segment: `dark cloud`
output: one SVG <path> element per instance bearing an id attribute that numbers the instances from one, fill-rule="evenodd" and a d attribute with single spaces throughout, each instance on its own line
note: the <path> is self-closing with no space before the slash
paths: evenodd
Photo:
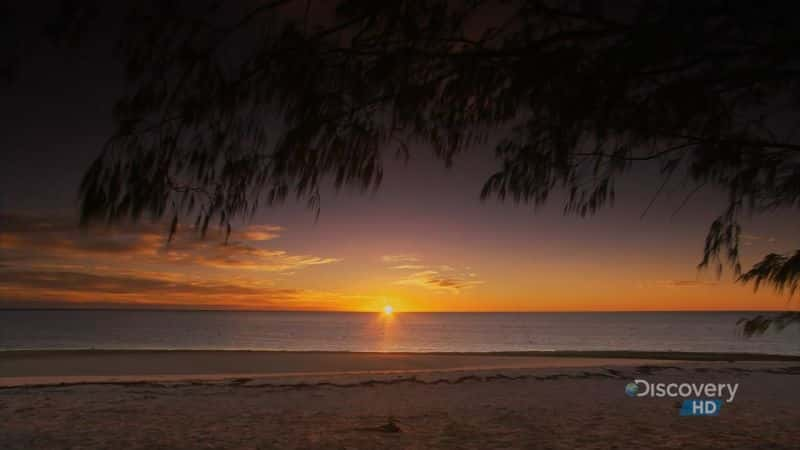
<path id="1" fill-rule="evenodd" d="M 190 230 L 180 231 L 169 244 L 166 234 L 160 226 L 149 224 L 124 224 L 110 228 L 80 231 L 74 223 L 63 218 L 52 218 L 18 215 L 1 215 L 0 220 L 0 255 L 32 259 L 80 259 L 127 258 L 154 264 L 165 263 L 275 272 L 293 271 L 308 266 L 333 263 L 339 259 L 305 255 L 292 255 L 284 251 L 265 248 L 262 243 L 278 237 L 282 227 L 270 225 L 257 225 L 245 226 L 235 232 L 227 243 L 220 230 L 211 230 L 207 236 L 201 237 Z"/>
<path id="2" fill-rule="evenodd" d="M 223 233 L 213 231 L 204 239 L 188 230 L 180 231 L 170 244 L 162 227 L 151 224 L 123 224 L 119 226 L 81 231 L 73 221 L 60 217 L 0 214 L 0 301 L 10 302 L 31 301 L 55 302 L 62 305 L 83 305 L 106 301 L 116 304 L 185 304 L 264 308 L 319 306 L 337 295 L 297 289 L 273 287 L 274 281 L 256 273 L 263 272 L 288 275 L 303 267 L 332 263 L 339 260 L 309 255 L 293 255 L 281 250 L 266 248 L 267 242 L 275 239 L 282 228 L 271 225 L 256 225 L 241 227 L 226 244 Z"/>
<path id="3" fill-rule="evenodd" d="M 144 276 L 129 275 L 97 274 L 84 272 L 66 271 L 38 271 L 9 270 L 0 272 L 0 285 L 5 287 L 30 288 L 48 290 L 92 292 L 108 294 L 140 294 L 144 296 L 149 296 L 153 294 L 172 294 L 176 293 L 185 294 L 220 295 L 229 294 L 234 295 L 263 294 L 260 290 L 233 284 L 205 283 L 199 283 Z"/>
<path id="4" fill-rule="evenodd" d="M 326 306 L 335 306 L 342 299 L 336 294 L 288 288 L 278 288 L 262 285 L 246 280 L 232 280 L 228 282 L 194 280 L 187 277 L 165 276 L 149 273 L 99 273 L 74 270 L 1 270 L 0 275 L 0 307 L 89 307 L 106 305 L 126 307 L 164 307 L 164 305 L 202 307 L 272 309 L 284 308 L 315 309 Z"/>

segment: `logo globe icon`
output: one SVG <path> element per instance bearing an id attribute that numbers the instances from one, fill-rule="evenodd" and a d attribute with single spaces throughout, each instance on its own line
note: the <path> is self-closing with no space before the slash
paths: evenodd
<path id="1" fill-rule="evenodd" d="M 633 397 L 638 393 L 639 388 L 637 384 L 630 382 L 632 383 L 628 383 L 625 387 L 625 391 L 628 396 Z"/>

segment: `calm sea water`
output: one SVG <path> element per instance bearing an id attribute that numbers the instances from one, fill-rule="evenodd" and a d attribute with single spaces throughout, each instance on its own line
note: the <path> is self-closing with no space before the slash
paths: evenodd
<path id="1" fill-rule="evenodd" d="M 792 327 L 779 334 L 774 333 L 751 339 L 743 337 L 736 325 L 736 320 L 754 313 L 397 313 L 392 316 L 368 313 L 170 311 L 7 311 L 0 311 L 0 350 L 24 349 L 216 349 L 361 351 L 464 352 L 554 350 L 633 350 L 658 351 L 749 352 L 800 355 L 800 327 Z"/>

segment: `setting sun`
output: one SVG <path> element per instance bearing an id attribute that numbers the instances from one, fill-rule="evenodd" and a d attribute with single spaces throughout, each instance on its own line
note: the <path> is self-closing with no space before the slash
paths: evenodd
<path id="1" fill-rule="evenodd" d="M 385 305 L 383 309 L 383 313 L 387 315 L 391 315 L 393 312 L 393 307 L 390 305 Z"/>

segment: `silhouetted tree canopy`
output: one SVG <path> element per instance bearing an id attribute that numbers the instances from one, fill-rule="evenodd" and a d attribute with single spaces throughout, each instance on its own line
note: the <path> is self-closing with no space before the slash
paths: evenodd
<path id="1" fill-rule="evenodd" d="M 709 229 L 701 267 L 730 265 L 739 275 L 739 218 L 744 214 L 798 206 L 800 199 L 800 140 L 795 132 L 800 104 L 800 38 L 794 1 L 538 1 L 340 0 L 332 4 L 307 1 L 137 1 L 126 11 L 117 51 L 126 67 L 128 90 L 113 109 L 117 130 L 85 176 L 80 189 L 82 221 L 170 217 L 173 229 L 188 216 L 202 233 L 213 222 L 227 227 L 231 220 L 294 194 L 318 207 L 320 185 L 325 182 L 370 189 L 380 185 L 383 159 L 396 151 L 405 156 L 429 147 L 447 164 L 464 150 L 486 148 L 489 137 L 500 139 L 493 150 L 503 165 L 485 183 L 480 196 L 541 204 L 556 190 L 568 192 L 565 213 L 591 214 L 614 200 L 616 178 L 644 161 L 660 161 L 664 179 L 677 170 L 688 172 L 699 187 L 713 186 L 727 191 L 727 205 Z M 800 282 L 800 256 L 769 255 L 740 278 L 793 293 Z M 65 34 L 75 30 L 70 18 L 84 20 L 80 8 L 67 9 Z"/>

